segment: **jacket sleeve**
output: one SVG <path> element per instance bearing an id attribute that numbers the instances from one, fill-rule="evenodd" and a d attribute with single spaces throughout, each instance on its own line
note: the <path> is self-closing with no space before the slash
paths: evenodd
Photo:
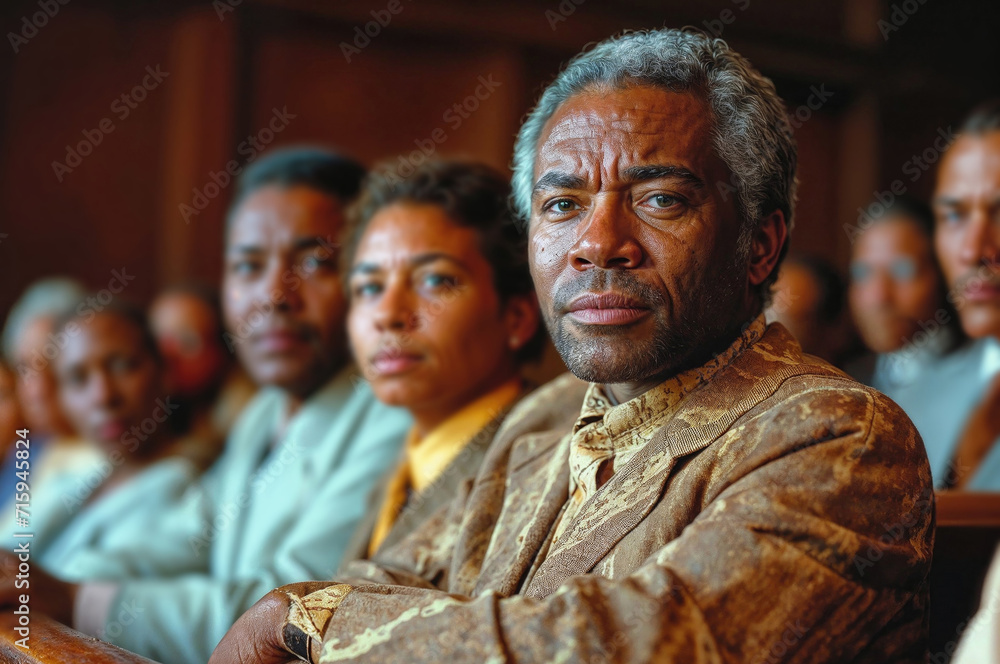
<path id="1" fill-rule="evenodd" d="M 451 595 L 439 590 L 372 583 L 352 586 L 325 625 L 322 661 L 384 662 L 388 661 L 429 662 L 454 661 L 708 662 L 923 661 L 925 642 L 909 633 L 897 643 L 879 635 L 920 628 L 926 607 L 920 606 L 932 549 L 933 495 L 922 444 L 906 417 L 889 401 L 867 395 L 867 409 L 860 413 L 853 429 L 825 439 L 807 436 L 782 444 L 780 454 L 749 459 L 729 485 L 713 498 L 681 535 L 651 555 L 635 573 L 615 581 L 595 574 L 573 577 L 548 597 L 500 596 L 492 592 L 475 597 Z M 770 435 L 794 437 L 773 427 Z M 382 570 L 383 578 L 392 578 L 392 570 Z"/>
<path id="2" fill-rule="evenodd" d="M 304 505 L 300 514 L 288 527 L 275 553 L 251 575 L 234 578 L 223 570 L 212 570 L 167 578 L 135 579 L 122 582 L 105 626 L 105 640 L 158 661 L 203 663 L 238 617 L 269 591 L 279 586 L 308 579 L 330 578 L 338 564 L 351 534 L 364 513 L 366 497 L 373 481 L 396 456 L 401 433 L 398 427 L 385 427 L 384 433 L 369 437 L 366 444 L 353 446 L 351 451 L 324 480 L 318 492 Z M 212 537 L 229 537 L 226 528 L 253 527 L 234 517 L 233 524 L 219 523 Z M 127 626 L 117 617 L 121 610 L 131 611 L 136 616 Z M 288 483 L 296 478 L 282 478 Z"/>

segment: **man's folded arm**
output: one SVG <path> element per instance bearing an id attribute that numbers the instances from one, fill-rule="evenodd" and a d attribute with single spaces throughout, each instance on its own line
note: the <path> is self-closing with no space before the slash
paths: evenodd
<path id="1" fill-rule="evenodd" d="M 755 662 L 774 656 L 782 661 L 849 661 L 865 648 L 889 647 L 872 642 L 873 626 L 886 627 L 908 618 L 899 614 L 925 579 L 930 560 L 932 499 L 916 446 L 896 459 L 902 448 L 881 438 L 892 434 L 892 427 L 859 426 L 856 431 L 824 441 L 806 441 L 781 457 L 761 461 L 713 499 L 679 537 L 655 553 L 637 572 L 618 581 L 592 574 L 573 577 L 546 599 L 488 594 L 474 598 L 451 596 L 441 591 L 376 584 L 339 589 L 331 614 L 323 623 L 322 661 L 387 661 L 404 656 L 411 662 L 464 661 L 558 661 L 561 656 L 576 661 Z M 917 653 L 893 653 L 904 662 Z"/>

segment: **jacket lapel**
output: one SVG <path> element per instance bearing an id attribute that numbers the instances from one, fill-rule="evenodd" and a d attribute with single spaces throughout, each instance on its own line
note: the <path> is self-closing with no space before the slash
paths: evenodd
<path id="1" fill-rule="evenodd" d="M 754 363 L 754 349 L 750 349 L 707 384 L 687 397 L 687 402 L 669 422 L 655 433 L 653 437 L 621 471 L 617 473 L 584 504 L 560 539 L 553 547 L 524 592 L 530 597 L 544 597 L 552 593 L 569 577 L 588 572 L 615 547 L 622 538 L 636 527 L 662 498 L 663 489 L 678 458 L 700 451 L 720 437 L 736 420 L 769 396 L 788 378 L 812 368 L 802 364 L 779 364 L 770 367 L 762 379 L 760 373 L 747 372 L 747 364 Z M 734 404 L 732 394 L 745 395 Z"/>
<path id="2" fill-rule="evenodd" d="M 475 435 L 434 482 L 418 495 L 412 496 L 398 516 L 380 548 L 392 546 L 406 537 L 443 506 L 453 500 L 460 485 L 466 480 L 475 477 L 481 465 L 486 452 L 507 412 L 506 410 Z"/>
<path id="3" fill-rule="evenodd" d="M 568 466 L 569 436 L 556 431 L 523 435 L 511 450 L 509 470 L 505 478 L 496 478 L 504 485 L 496 488 L 503 493 L 503 505 L 489 544 L 473 594 L 477 595 L 488 590 L 493 590 L 504 596 L 515 594 L 543 545 L 554 522 L 568 498 L 569 474 Z"/>

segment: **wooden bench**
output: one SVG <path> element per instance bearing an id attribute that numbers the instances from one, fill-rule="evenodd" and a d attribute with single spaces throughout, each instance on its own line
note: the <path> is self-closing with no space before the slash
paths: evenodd
<path id="1" fill-rule="evenodd" d="M 4 610 L 0 616 L 0 662 L 7 664 L 155 664 L 153 661 L 80 633 L 41 614 L 31 614 L 29 651 L 14 644 L 21 636 L 14 631 L 19 619 L 9 610 Z"/>
<path id="2" fill-rule="evenodd" d="M 937 527 L 932 568 L 930 576 L 931 596 L 930 649 L 935 662 L 947 661 L 947 657 L 956 645 L 962 629 L 978 608 L 985 574 L 1000 541 L 1000 493 L 947 492 L 936 493 L 936 521 Z"/>

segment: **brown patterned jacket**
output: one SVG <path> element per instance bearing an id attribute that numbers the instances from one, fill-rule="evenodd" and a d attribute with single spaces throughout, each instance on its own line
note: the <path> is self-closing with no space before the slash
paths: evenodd
<path id="1" fill-rule="evenodd" d="M 934 524 L 931 480 L 923 444 L 907 416 L 885 396 L 858 383 L 822 361 L 805 354 L 784 327 L 774 325 L 682 399 L 675 413 L 653 433 L 652 438 L 579 509 L 561 538 L 548 549 L 548 534 L 567 501 L 569 442 L 588 385 L 566 374 L 522 401 L 499 432 L 474 483 L 467 483 L 453 502 L 410 537 L 345 570 L 352 577 L 304 599 L 317 633 L 323 636 L 322 661 L 399 662 L 750 662 L 924 662 L 926 653 L 928 586 Z"/>

